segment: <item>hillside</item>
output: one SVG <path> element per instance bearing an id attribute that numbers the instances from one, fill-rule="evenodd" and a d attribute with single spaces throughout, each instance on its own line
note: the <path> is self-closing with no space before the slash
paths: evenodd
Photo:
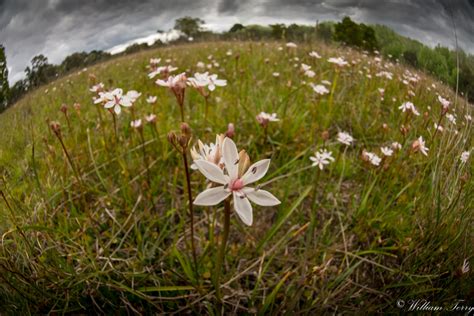
<path id="1" fill-rule="evenodd" d="M 217 42 L 180 45 L 141 52 L 84 69 L 34 90 L 0 115 L 0 158 L 1 186 L 0 307 L 5 313 L 96 312 L 162 313 L 171 311 L 214 314 L 218 305 L 228 313 L 280 314 L 290 310 L 310 312 L 400 311 L 396 300 L 427 299 L 437 304 L 452 304 L 454 299 L 472 299 L 472 272 L 466 270 L 473 258 L 473 224 L 472 137 L 472 105 L 429 76 L 376 56 L 368 56 L 352 49 L 339 49 L 321 44 L 288 45 L 276 42 Z M 211 143 L 233 123 L 236 131 L 232 137 L 238 149 L 245 149 L 253 163 L 266 158 L 271 159 L 268 173 L 258 183 L 281 201 L 281 205 L 261 206 L 253 203 L 253 224 L 247 227 L 233 208 L 219 294 L 215 283 L 219 249 L 225 230 L 226 202 L 211 207 L 194 205 L 194 216 L 190 218 L 187 185 L 181 154 L 167 141 L 180 135 L 181 111 L 172 92 L 148 77 L 150 58 L 162 58 L 159 64 L 177 67 L 172 76 L 185 71 L 189 76 L 206 71 L 228 81 L 225 86 L 216 86 L 207 99 L 189 85 L 184 92 L 184 118 L 193 133 L 189 144 Z M 139 91 L 141 95 L 117 116 L 93 101 L 92 85 L 102 82 L 107 90 Z M 191 191 L 193 199 L 209 185 L 199 170 L 191 170 Z M 278 120 L 267 122 L 255 118 L 261 112 L 276 113 Z M 189 239 L 193 222 L 196 263 Z M 134 129 L 130 122 L 141 118 L 142 126 Z M 156 119 L 149 124 L 144 116 L 155 113 Z M 155 104 L 147 103 L 148 96 L 157 96 Z M 338 56 L 341 66 L 327 61 Z"/>

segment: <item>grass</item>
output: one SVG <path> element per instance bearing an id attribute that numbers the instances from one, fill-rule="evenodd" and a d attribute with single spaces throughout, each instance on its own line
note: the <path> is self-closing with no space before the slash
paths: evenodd
<path id="1" fill-rule="evenodd" d="M 2 200 L 0 206 L 0 307 L 6 314 L 69 313 L 208 313 L 284 314 L 291 310 L 306 313 L 398 312 L 396 300 L 427 299 L 437 305 L 450 305 L 457 299 L 472 299 L 472 273 L 458 273 L 465 259 L 473 262 L 473 201 L 472 160 L 461 164 L 460 154 L 472 148 L 471 122 L 463 118 L 473 107 L 440 83 L 419 72 L 419 81 L 402 84 L 403 76 L 413 76 L 416 71 L 351 50 L 313 43 L 279 51 L 280 43 L 223 42 L 190 44 L 152 50 L 116 59 L 69 75 L 34 91 L 0 116 L 0 163 Z M 231 121 L 237 130 L 234 139 L 239 149 L 246 149 L 252 161 L 271 158 L 266 187 L 283 202 L 277 207 L 254 207 L 254 224 L 248 228 L 232 213 L 225 263 L 221 279 L 222 304 L 218 304 L 212 280 L 223 220 L 223 203 L 214 207 L 194 207 L 194 219 L 197 268 L 195 272 L 189 244 L 189 217 L 187 213 L 186 183 L 181 157 L 166 140 L 168 131 L 179 131 L 180 111 L 171 92 L 154 84 L 147 76 L 146 66 L 151 57 L 159 57 L 193 75 L 198 61 L 220 63 L 208 71 L 228 80 L 227 87 L 219 87 L 210 95 L 207 119 L 204 98 L 189 88 L 185 97 L 185 118 L 193 133 L 192 145 L 199 139 L 206 143 L 214 141 L 216 133 L 224 133 Z M 110 113 L 92 103 L 91 74 L 109 88 L 120 87 L 127 91 L 133 89 L 143 93 L 135 105 L 117 117 L 117 137 Z M 381 155 L 379 148 L 395 141 L 402 143 L 402 149 L 376 167 L 360 159 L 364 149 Z M 454 102 L 449 112 L 457 115 L 456 126 L 443 117 L 444 132 L 434 134 L 433 124 L 439 121 L 441 107 L 436 92 Z M 310 168 L 310 156 L 323 147 L 331 151 L 336 160 L 323 169 Z M 131 121 L 151 113 L 158 115 L 157 126 L 144 125 L 143 138 L 129 125 Z M 57 138 L 48 127 L 47 120 L 60 122 L 62 139 L 78 175 L 72 169 Z M 260 111 L 276 112 L 281 121 L 271 122 L 265 132 L 254 118 Z M 330 95 L 318 96 L 305 82 L 316 82 L 331 80 Z M 206 187 L 203 175 L 193 170 L 190 180 L 194 197 Z M 397 108 L 405 101 L 412 101 L 422 115 L 408 117 Z M 357 141 L 347 148 L 336 141 L 337 131 L 348 131 Z M 326 58 L 340 56 L 358 63 L 337 70 Z M 428 156 L 413 151 L 411 143 L 421 135 L 426 141 Z M 317 77 L 307 79 L 298 68 L 301 62 L 311 65 Z M 392 81 L 375 75 L 383 69 L 393 73 Z M 159 101 L 152 106 L 145 101 L 147 95 L 156 95 Z M 68 104 L 69 126 L 59 106 Z M 307 56 L 314 49 L 324 57 L 319 60 Z M 399 131 L 402 124 L 410 130 L 404 135 Z M 377 88 L 385 88 L 383 101 Z M 73 103 L 80 103 L 80 110 L 74 110 Z"/>

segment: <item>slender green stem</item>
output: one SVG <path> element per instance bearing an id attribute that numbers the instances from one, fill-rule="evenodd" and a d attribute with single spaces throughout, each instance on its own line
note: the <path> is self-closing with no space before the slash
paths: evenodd
<path id="1" fill-rule="evenodd" d="M 56 135 L 59 140 L 63 150 L 66 156 L 72 170 L 75 175 L 78 182 L 78 183 L 82 185 L 82 180 L 76 167 L 72 160 L 63 141 L 61 136 L 60 135 Z"/>
<path id="2" fill-rule="evenodd" d="M 204 121 L 207 122 L 208 113 L 209 101 L 209 96 L 211 95 L 207 94 L 209 95 L 204 96 L 205 102 L 205 110 Z"/>
<path id="3" fill-rule="evenodd" d="M 230 215 L 231 211 L 230 206 L 230 198 L 226 198 L 224 206 L 224 225 L 223 229 L 222 238 L 219 250 L 216 264 L 215 269 L 215 286 L 216 294 L 218 301 L 221 301 L 220 281 L 220 277 L 223 264 L 224 263 L 226 247 L 229 234 L 230 222 Z"/>
<path id="4" fill-rule="evenodd" d="M 118 143 L 118 134 L 117 127 L 116 116 L 115 114 L 111 112 L 113 119 L 114 131 L 115 135 L 116 143 Z"/>
<path id="5" fill-rule="evenodd" d="M 194 239 L 194 218 L 193 203 L 193 199 L 191 189 L 191 185 L 190 174 L 188 164 L 186 151 L 183 150 L 182 154 L 186 177 L 187 185 L 188 201 L 190 217 L 190 234 L 192 253 L 194 264 L 195 272 L 197 276 L 197 259 L 195 246 Z"/>

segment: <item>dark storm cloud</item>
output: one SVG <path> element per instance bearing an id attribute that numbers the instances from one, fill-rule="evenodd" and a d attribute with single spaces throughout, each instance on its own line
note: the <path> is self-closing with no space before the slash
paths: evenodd
<path id="1" fill-rule="evenodd" d="M 452 18 L 454 19 L 460 47 L 474 54 L 474 0 L 326 0 L 144 0 L 140 1 L 122 0 L 0 0 L 0 42 L 6 46 L 8 66 L 12 68 L 10 79 L 15 80 L 20 78 L 24 69 L 35 54 L 44 53 L 52 63 L 59 63 L 67 55 L 76 51 L 99 49 L 107 49 L 138 37 L 149 35 L 158 29 L 166 30 L 172 27 L 175 19 L 185 15 L 200 17 L 206 21 L 209 28 L 217 30 L 227 29 L 234 23 L 314 23 L 318 20 L 338 20 L 347 15 L 360 22 L 386 24 L 402 34 L 419 40 L 432 46 L 440 43 L 445 46 L 455 47 Z"/>

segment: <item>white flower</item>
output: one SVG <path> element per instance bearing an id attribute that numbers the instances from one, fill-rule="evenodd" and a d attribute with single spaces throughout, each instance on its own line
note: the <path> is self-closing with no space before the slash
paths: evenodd
<path id="1" fill-rule="evenodd" d="M 148 77 L 151 79 L 158 75 L 162 73 L 169 73 L 173 72 L 179 68 L 175 67 L 174 67 L 170 65 L 166 65 L 168 66 L 162 66 L 155 69 L 155 70 L 148 74 Z"/>
<path id="2" fill-rule="evenodd" d="M 137 92 L 136 92 L 129 95 L 130 92 L 125 95 L 123 95 L 123 90 L 119 88 L 117 88 L 110 92 L 107 92 L 101 95 L 100 95 L 106 102 L 104 105 L 105 108 L 109 109 L 113 108 L 114 111 L 118 116 L 121 112 L 121 107 L 131 107 L 134 101 L 136 100 L 131 97 L 135 97 Z"/>
<path id="3" fill-rule="evenodd" d="M 140 119 L 135 120 L 131 121 L 131 127 L 134 128 L 140 128 L 142 125 L 142 120 Z"/>
<path id="4" fill-rule="evenodd" d="M 264 177 L 268 170 L 271 159 L 265 159 L 257 162 L 249 167 L 245 174 L 239 176 L 239 155 L 235 143 L 229 138 L 225 138 L 222 145 L 223 160 L 226 172 L 214 164 L 204 160 L 196 160 L 195 163 L 200 172 L 209 180 L 222 186 L 213 187 L 201 192 L 196 198 L 193 203 L 196 205 L 211 206 L 220 203 L 231 195 L 233 195 L 234 208 L 237 214 L 246 225 L 252 225 L 253 221 L 253 213 L 250 201 L 258 205 L 265 206 L 274 206 L 282 203 L 269 192 L 261 189 L 248 187 L 248 185 L 257 181 Z"/>
<path id="5" fill-rule="evenodd" d="M 463 152 L 462 153 L 460 159 L 462 163 L 466 163 L 468 160 L 470 156 L 470 152 L 469 151 L 465 151 Z"/>
<path id="6" fill-rule="evenodd" d="M 321 94 L 319 95 L 324 95 L 329 93 L 330 91 L 323 85 L 315 85 L 312 83 L 310 83 L 310 85 L 316 93 Z"/>
<path id="7" fill-rule="evenodd" d="M 384 71 L 382 71 L 378 73 L 377 72 L 376 77 L 384 77 L 389 80 L 392 80 L 393 78 L 393 74 L 390 72 Z"/>
<path id="8" fill-rule="evenodd" d="M 392 156 L 393 154 L 393 149 L 392 149 L 389 147 L 381 147 L 381 149 L 380 147 L 381 151 L 383 154 L 384 155 L 388 157 L 388 156 Z"/>
<path id="9" fill-rule="evenodd" d="M 228 50 L 226 53 L 227 56 L 231 56 L 232 54 L 232 50 Z"/>
<path id="10" fill-rule="evenodd" d="M 310 78 L 314 77 L 316 75 L 314 71 L 311 70 L 311 66 L 308 65 L 303 63 L 302 65 L 301 63 L 301 68 L 304 73 L 304 75 Z"/>
<path id="11" fill-rule="evenodd" d="M 270 114 L 265 112 L 260 112 L 256 117 L 257 120 L 259 124 L 265 127 L 269 122 L 275 122 L 280 120 L 277 118 L 277 114 L 275 113 Z"/>
<path id="12" fill-rule="evenodd" d="M 443 132 L 444 130 L 443 126 L 439 125 L 436 123 L 434 123 L 434 127 L 436 131 L 437 129 L 439 132 Z"/>
<path id="13" fill-rule="evenodd" d="M 184 89 L 186 85 L 186 75 L 184 72 L 175 76 L 169 76 L 166 80 L 158 79 L 155 83 L 160 86 L 167 87 L 171 89 L 180 88 Z"/>
<path id="14" fill-rule="evenodd" d="M 337 141 L 338 141 L 343 144 L 349 146 L 353 143 L 354 140 L 352 136 L 349 134 L 345 132 L 339 132 L 337 136 Z"/>
<path id="15" fill-rule="evenodd" d="M 344 60 L 344 59 L 340 57 L 336 58 L 333 57 L 328 59 L 328 62 L 336 64 L 341 67 L 342 67 L 348 64 L 348 62 Z"/>
<path id="16" fill-rule="evenodd" d="M 146 100 L 147 103 L 152 104 L 156 103 L 157 99 L 157 96 L 148 96 Z"/>
<path id="17" fill-rule="evenodd" d="M 209 83 L 208 88 L 210 91 L 214 91 L 216 87 L 217 86 L 218 86 L 222 87 L 227 85 L 227 81 L 223 79 L 218 79 L 217 77 L 219 76 L 216 74 L 214 74 L 209 76 Z"/>
<path id="18" fill-rule="evenodd" d="M 425 141 L 424 141 L 422 136 L 421 135 L 418 139 L 413 142 L 412 146 L 413 150 L 417 151 L 419 150 L 423 155 L 427 156 L 428 155 L 429 147 L 428 149 L 425 145 Z"/>
<path id="19" fill-rule="evenodd" d="M 417 116 L 421 115 L 420 114 L 416 109 L 413 103 L 411 102 L 405 102 L 398 108 L 403 112 L 410 111 Z"/>
<path id="20" fill-rule="evenodd" d="M 309 56 L 315 58 L 320 59 L 321 57 L 317 52 L 313 51 L 312 50 L 309 54 Z"/>
<path id="21" fill-rule="evenodd" d="M 466 258 L 465 260 L 464 258 L 463 265 L 461 268 L 461 273 L 464 274 L 468 273 L 470 271 L 470 267 L 469 262 Z"/>
<path id="22" fill-rule="evenodd" d="M 279 77 L 280 75 L 280 73 L 278 72 L 274 72 L 271 74 L 275 77 Z"/>
<path id="23" fill-rule="evenodd" d="M 151 58 L 149 63 L 151 64 L 149 65 L 155 66 L 161 62 L 161 58 Z"/>
<path id="24" fill-rule="evenodd" d="M 472 121 L 472 116 L 468 114 L 467 113 L 464 117 L 466 121 Z"/>
<path id="25" fill-rule="evenodd" d="M 104 89 L 104 85 L 103 83 L 99 83 L 95 85 L 90 88 L 89 91 L 94 92 L 98 92 L 103 90 Z"/>
<path id="26" fill-rule="evenodd" d="M 403 147 L 402 146 L 400 143 L 396 142 L 392 142 L 391 147 L 393 147 L 391 148 L 395 150 L 399 150 Z"/>
<path id="27" fill-rule="evenodd" d="M 200 61 L 195 65 L 199 68 L 205 68 L 206 67 L 204 63 L 201 61 Z"/>
<path id="28" fill-rule="evenodd" d="M 325 85 L 331 85 L 331 82 L 327 80 L 322 80 L 321 83 Z"/>
<path id="29" fill-rule="evenodd" d="M 330 164 L 330 162 L 335 160 L 332 156 L 332 152 L 330 152 L 325 149 L 316 152 L 314 158 L 312 155 L 309 159 L 313 162 L 312 164 L 313 168 L 314 166 L 318 166 L 320 170 L 323 170 L 324 166 Z"/>
<path id="30" fill-rule="evenodd" d="M 456 125 L 456 117 L 452 114 L 450 113 L 446 115 L 446 118 L 454 125 Z"/>
<path id="31" fill-rule="evenodd" d="M 109 92 L 99 92 L 98 95 L 98 97 L 93 97 L 94 104 L 104 103 L 108 100 L 107 97 L 107 93 Z"/>
<path id="32" fill-rule="evenodd" d="M 296 44 L 292 42 L 288 42 L 287 44 L 286 42 L 286 47 L 291 48 L 295 48 L 298 46 Z"/>
<path id="33" fill-rule="evenodd" d="M 216 139 L 215 143 L 205 144 L 201 142 L 203 141 L 198 140 L 198 147 L 194 146 L 190 151 L 193 161 L 200 160 L 205 160 L 212 163 L 216 165 L 222 169 L 223 167 L 222 148 L 222 144 L 225 137 L 224 135 L 216 135 Z M 193 170 L 197 170 L 198 168 L 194 161 L 191 167 Z"/>
<path id="34" fill-rule="evenodd" d="M 438 96 L 438 100 L 442 105 L 443 109 L 446 110 L 448 109 L 451 103 L 451 102 L 439 95 Z"/>
<path id="35" fill-rule="evenodd" d="M 149 123 L 155 123 L 157 119 L 157 116 L 155 114 L 152 114 L 145 116 L 145 120 Z"/>
<path id="36" fill-rule="evenodd" d="M 198 89 L 203 88 L 207 86 L 210 91 L 214 91 L 217 85 L 218 86 L 225 86 L 227 85 L 227 81 L 222 79 L 217 79 L 217 75 L 216 74 L 210 75 L 206 72 L 204 73 L 195 73 L 194 77 L 189 78 L 188 80 L 188 84 Z"/>
<path id="37" fill-rule="evenodd" d="M 379 166 L 382 160 L 379 156 L 374 153 L 364 151 L 363 154 L 363 156 L 367 158 L 370 163 L 375 166 Z"/>
<path id="38" fill-rule="evenodd" d="M 188 78 L 188 85 L 189 85 L 195 88 L 201 88 L 205 87 L 210 84 L 208 72 L 204 72 L 206 73 L 195 73 L 194 77 L 192 77 Z"/>
<path id="39" fill-rule="evenodd" d="M 302 71 L 305 72 L 311 69 L 311 66 L 310 66 L 306 64 L 302 63 L 301 66 Z"/>

